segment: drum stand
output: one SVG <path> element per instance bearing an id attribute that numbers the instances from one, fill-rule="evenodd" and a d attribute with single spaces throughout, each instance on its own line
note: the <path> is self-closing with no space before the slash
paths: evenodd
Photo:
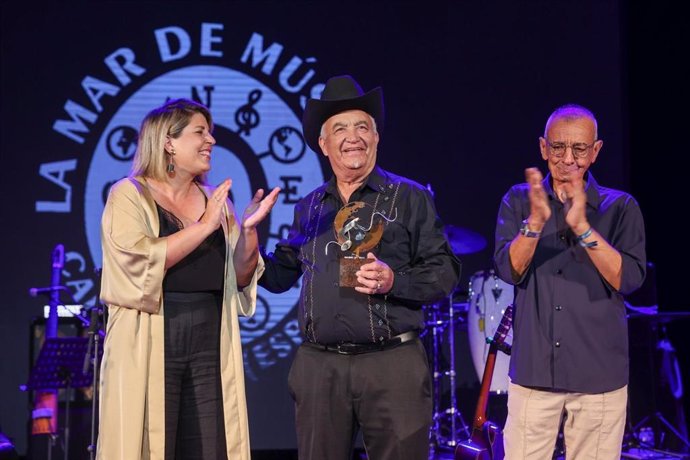
<path id="1" fill-rule="evenodd" d="M 452 293 L 448 299 L 448 320 L 443 318 L 439 308 L 435 306 L 430 307 L 431 317 L 427 324 L 430 328 L 431 336 L 431 347 L 433 387 L 433 414 L 430 435 L 430 458 L 434 458 L 435 449 L 447 449 L 454 450 L 460 439 L 466 439 L 470 437 L 470 432 L 457 406 L 456 390 L 455 353 L 455 323 Z M 441 358 L 443 335 L 446 329 L 448 333 L 449 359 L 449 365 L 447 370 L 441 369 Z M 441 409 L 441 380 L 447 376 L 449 382 L 450 404 L 449 408 Z M 460 433 L 464 433 L 464 437 L 459 437 Z"/>

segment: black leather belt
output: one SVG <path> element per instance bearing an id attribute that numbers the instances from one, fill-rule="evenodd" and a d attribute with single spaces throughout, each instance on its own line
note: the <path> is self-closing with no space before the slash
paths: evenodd
<path id="1" fill-rule="evenodd" d="M 381 342 L 361 343 L 344 342 L 337 344 L 322 344 L 310 342 L 303 342 L 303 345 L 316 349 L 348 355 L 367 353 L 389 349 L 413 340 L 417 338 L 419 334 L 417 331 L 408 331 Z"/>

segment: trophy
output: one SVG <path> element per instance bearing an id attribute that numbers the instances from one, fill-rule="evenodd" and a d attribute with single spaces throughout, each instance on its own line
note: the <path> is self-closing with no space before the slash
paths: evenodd
<path id="1" fill-rule="evenodd" d="M 351 202 L 340 209 L 336 215 L 334 222 L 334 230 L 341 253 L 339 260 L 339 287 L 352 287 L 361 286 L 357 281 L 356 273 L 363 264 L 367 263 L 366 253 L 378 244 L 382 236 L 384 228 L 384 218 L 372 206 L 362 202 Z M 373 221 L 378 214 L 379 218 L 375 222 Z"/>

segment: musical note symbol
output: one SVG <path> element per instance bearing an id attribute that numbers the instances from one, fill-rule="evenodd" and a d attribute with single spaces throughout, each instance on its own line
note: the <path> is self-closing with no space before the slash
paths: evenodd
<path id="1" fill-rule="evenodd" d="M 249 93 L 248 98 L 248 103 L 239 107 L 235 114 L 235 120 L 239 127 L 238 134 L 244 133 L 249 136 L 251 129 L 256 127 L 259 123 L 260 118 L 259 114 L 253 106 L 260 100 L 262 93 L 258 88 Z"/>

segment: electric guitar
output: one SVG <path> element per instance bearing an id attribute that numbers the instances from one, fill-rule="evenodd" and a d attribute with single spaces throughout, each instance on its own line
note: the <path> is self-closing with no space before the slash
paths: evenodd
<path id="1" fill-rule="evenodd" d="M 492 339 L 487 339 L 489 349 L 484 371 L 470 438 L 459 443 L 455 452 L 455 460 L 502 460 L 504 456 L 501 429 L 492 422 L 487 420 L 486 411 L 491 383 L 498 349 L 510 355 L 510 345 L 504 343 L 512 323 L 513 305 L 508 305 L 504 313 L 500 323 Z"/>
<path id="2" fill-rule="evenodd" d="M 32 426 L 31 435 L 52 434 L 57 433 L 58 413 L 58 394 L 57 390 L 38 390 L 34 396 L 34 409 L 32 412 Z M 48 318 L 46 322 L 44 337 L 47 338 L 58 337 L 58 306 L 60 303 L 60 291 L 58 288 L 60 284 L 61 274 L 64 264 L 64 247 L 61 243 L 55 246 L 52 255 L 52 265 L 50 306 Z"/>

